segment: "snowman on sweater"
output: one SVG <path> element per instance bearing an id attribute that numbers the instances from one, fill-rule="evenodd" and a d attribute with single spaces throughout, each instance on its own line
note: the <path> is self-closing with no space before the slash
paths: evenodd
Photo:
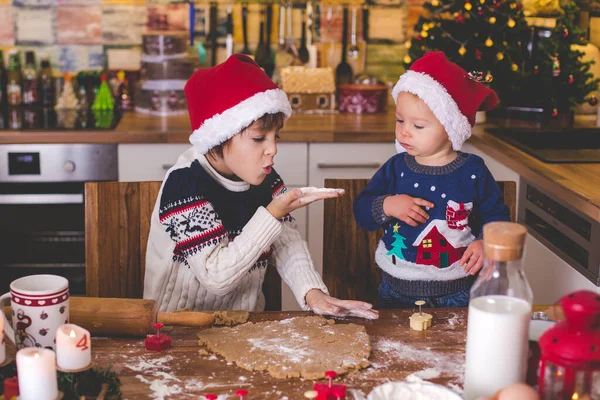
<path id="1" fill-rule="evenodd" d="M 431 52 L 416 61 L 408 71 L 400 77 L 392 92 L 396 105 L 396 139 L 400 153 L 389 159 L 372 178 L 366 188 L 355 200 L 354 213 L 357 224 L 368 231 L 384 227 L 384 233 L 376 251 L 376 263 L 383 270 L 382 279 L 404 296 L 444 296 L 469 289 L 483 262 L 482 251 L 482 226 L 491 221 L 510 221 L 509 213 L 497 184 L 481 157 L 460 151 L 462 144 L 470 137 L 476 111 L 492 109 L 497 102 L 496 94 L 481 83 L 479 74 L 469 73 L 450 61 L 440 52 Z"/>

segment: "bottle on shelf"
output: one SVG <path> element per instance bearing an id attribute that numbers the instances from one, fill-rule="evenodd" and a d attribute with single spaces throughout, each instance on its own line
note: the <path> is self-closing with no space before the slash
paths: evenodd
<path id="1" fill-rule="evenodd" d="M 7 70 L 5 66 L 3 50 L 0 49 L 0 109 L 3 111 L 7 104 L 7 92 L 6 94 L 7 86 Z"/>
<path id="2" fill-rule="evenodd" d="M 23 69 L 22 88 L 22 101 L 23 105 L 31 106 L 38 105 L 39 101 L 39 91 L 38 76 L 36 68 L 35 55 L 34 51 L 27 51 L 25 54 L 25 64 Z"/>
<path id="3" fill-rule="evenodd" d="M 522 260 L 525 238 L 527 230 L 520 224 L 509 222 L 492 222 L 483 226 L 484 256 L 484 265 L 471 290 L 468 317 L 464 395 L 466 400 L 473 400 L 483 397 L 491 397 L 499 390 L 515 383 L 524 383 L 526 379 L 528 348 L 528 334 L 533 298 L 533 294 L 523 270 Z"/>
<path id="4" fill-rule="evenodd" d="M 41 66 L 38 77 L 39 82 L 39 86 L 40 104 L 44 107 L 50 107 L 54 106 L 55 102 L 55 84 L 49 59 L 42 59 L 40 66 Z"/>
<path id="5" fill-rule="evenodd" d="M 12 50 L 9 54 L 9 65 L 7 75 L 7 102 L 9 106 L 16 106 L 21 105 L 22 101 L 22 76 L 19 53 L 16 50 Z"/>
<path id="6" fill-rule="evenodd" d="M 117 77 L 117 87 L 115 99 L 115 108 L 119 111 L 129 111 L 133 109 L 133 105 L 131 101 L 131 97 L 129 94 L 129 82 L 127 79 L 124 71 L 120 71 L 116 73 Z"/>

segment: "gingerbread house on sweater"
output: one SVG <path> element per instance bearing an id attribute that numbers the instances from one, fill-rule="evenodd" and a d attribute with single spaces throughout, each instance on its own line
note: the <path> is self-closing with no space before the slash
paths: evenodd
<path id="1" fill-rule="evenodd" d="M 417 264 L 431 265 L 440 268 L 445 268 L 460 260 L 466 248 L 474 239 L 468 224 L 468 218 L 472 208 L 472 203 L 459 203 L 449 200 L 446 209 L 446 220 L 439 219 L 431 221 L 414 241 L 413 246 L 418 247 L 416 261 Z"/>

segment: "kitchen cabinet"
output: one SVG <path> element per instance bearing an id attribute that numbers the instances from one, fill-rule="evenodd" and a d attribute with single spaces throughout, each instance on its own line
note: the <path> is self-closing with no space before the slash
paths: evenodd
<path id="1" fill-rule="evenodd" d="M 119 181 L 162 181 L 168 169 L 172 167 L 183 152 L 190 148 L 190 144 L 171 143 L 167 144 L 151 143 L 147 144 L 119 144 L 118 149 Z M 304 143 L 280 143 L 278 147 L 278 153 L 275 158 L 275 168 L 282 177 L 288 186 L 305 186 L 308 180 L 307 173 L 307 157 L 308 145 Z"/>

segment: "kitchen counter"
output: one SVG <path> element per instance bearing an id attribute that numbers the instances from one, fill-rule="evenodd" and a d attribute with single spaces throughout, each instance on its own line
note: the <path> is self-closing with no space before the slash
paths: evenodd
<path id="1" fill-rule="evenodd" d="M 545 163 L 511 145 L 485 130 L 498 125 L 507 125 L 507 121 L 496 121 L 496 123 L 476 125 L 473 130 L 473 135 L 469 142 L 524 177 L 591 218 L 600 222 L 600 163 L 592 164 L 553 164 Z M 190 129 L 187 115 L 165 118 L 156 117 L 133 113 L 126 113 L 113 131 L 0 131 L 0 144 L 17 143 L 188 143 Z M 289 119 L 281 133 L 281 142 L 359 143 L 378 142 L 393 142 L 394 136 L 395 118 L 392 112 L 385 115 L 365 115 L 343 114 L 321 115 L 294 115 Z M 593 122 L 578 117 L 576 126 L 594 126 L 595 118 Z M 516 121 L 509 121 L 515 127 L 527 124 Z"/>

